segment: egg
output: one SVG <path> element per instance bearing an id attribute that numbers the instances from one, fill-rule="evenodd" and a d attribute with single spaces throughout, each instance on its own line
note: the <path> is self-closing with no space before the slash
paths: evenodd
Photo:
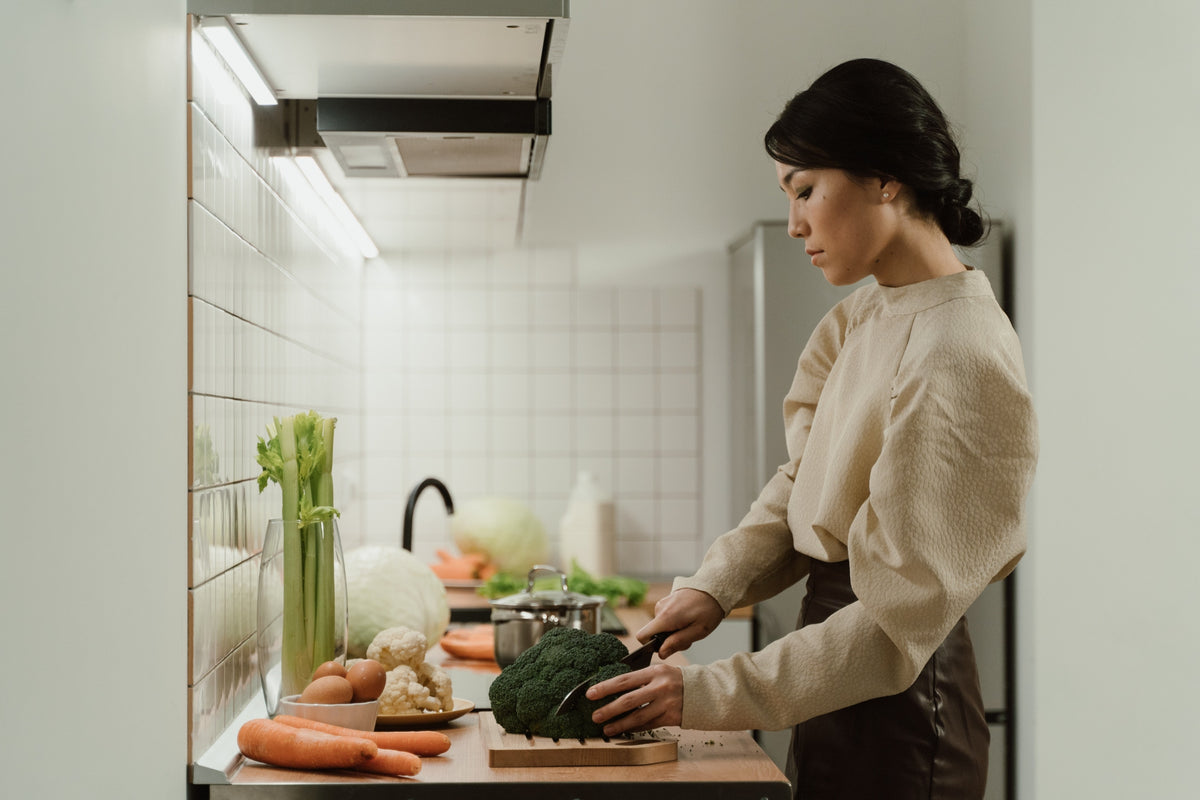
<path id="1" fill-rule="evenodd" d="M 347 673 L 346 668 L 340 663 L 336 661 L 328 661 L 317 667 L 312 676 L 312 680 L 331 675 L 345 677 Z"/>
<path id="2" fill-rule="evenodd" d="M 372 659 L 364 659 L 354 663 L 347 672 L 346 677 L 353 689 L 353 702 L 361 702 L 377 699 L 382 693 L 386 683 L 386 671 L 380 663 Z"/>
<path id="3" fill-rule="evenodd" d="M 314 680 L 304 689 L 299 698 L 299 702 L 303 703 L 324 704 L 335 704 L 351 702 L 355 691 L 346 677 L 335 675 L 328 675 Z"/>

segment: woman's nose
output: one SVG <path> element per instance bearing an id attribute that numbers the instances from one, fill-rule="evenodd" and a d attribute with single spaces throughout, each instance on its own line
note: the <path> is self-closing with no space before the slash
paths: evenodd
<path id="1" fill-rule="evenodd" d="M 807 223 L 801 214 L 793 206 L 789 209 L 788 226 L 788 233 L 791 238 L 803 239 L 807 237 L 809 230 Z"/>

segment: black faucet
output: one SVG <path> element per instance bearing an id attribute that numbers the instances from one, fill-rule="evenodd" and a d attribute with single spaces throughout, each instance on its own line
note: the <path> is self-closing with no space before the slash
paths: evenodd
<path id="1" fill-rule="evenodd" d="M 426 488 L 433 487 L 437 489 L 443 498 L 448 515 L 454 513 L 453 501 L 447 487 L 437 478 L 429 477 L 424 480 L 413 489 L 408 498 L 402 534 L 402 548 L 411 552 L 412 538 L 412 529 L 415 506 L 419 496 Z"/>

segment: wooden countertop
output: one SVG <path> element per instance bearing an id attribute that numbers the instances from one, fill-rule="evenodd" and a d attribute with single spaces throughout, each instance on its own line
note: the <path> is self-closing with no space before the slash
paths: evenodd
<path id="1" fill-rule="evenodd" d="M 677 741 L 678 760 L 630 767 L 490 767 L 476 712 L 436 726 L 453 740 L 451 748 L 444 756 L 423 759 L 422 772 L 410 780 L 343 771 L 311 772 L 281 769 L 242 760 L 230 771 L 227 784 L 210 784 L 210 799 L 284 798 L 401 797 L 416 800 L 471 797 L 520 800 L 566 797 L 576 800 L 597 800 L 619 796 L 632 800 L 697 800 L 707 797 L 788 800 L 791 789 L 785 777 L 754 741 L 749 732 L 711 732 L 664 728 L 657 733 Z M 650 619 L 650 606 L 618 609 L 618 616 L 629 631 L 635 631 Z M 430 651 L 429 660 L 460 668 L 469 662 L 448 660 L 439 647 Z M 475 664 L 481 672 L 498 672 L 496 665 Z M 687 663 L 678 653 L 667 662 Z M 567 788 L 565 796 L 554 787 Z"/>

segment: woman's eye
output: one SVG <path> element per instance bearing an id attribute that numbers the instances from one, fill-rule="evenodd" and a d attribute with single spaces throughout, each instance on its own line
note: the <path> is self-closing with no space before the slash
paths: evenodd
<path id="1" fill-rule="evenodd" d="M 811 187 L 807 187 L 797 191 L 796 196 L 796 200 L 804 199 L 808 199 L 811 195 L 812 191 Z"/>

